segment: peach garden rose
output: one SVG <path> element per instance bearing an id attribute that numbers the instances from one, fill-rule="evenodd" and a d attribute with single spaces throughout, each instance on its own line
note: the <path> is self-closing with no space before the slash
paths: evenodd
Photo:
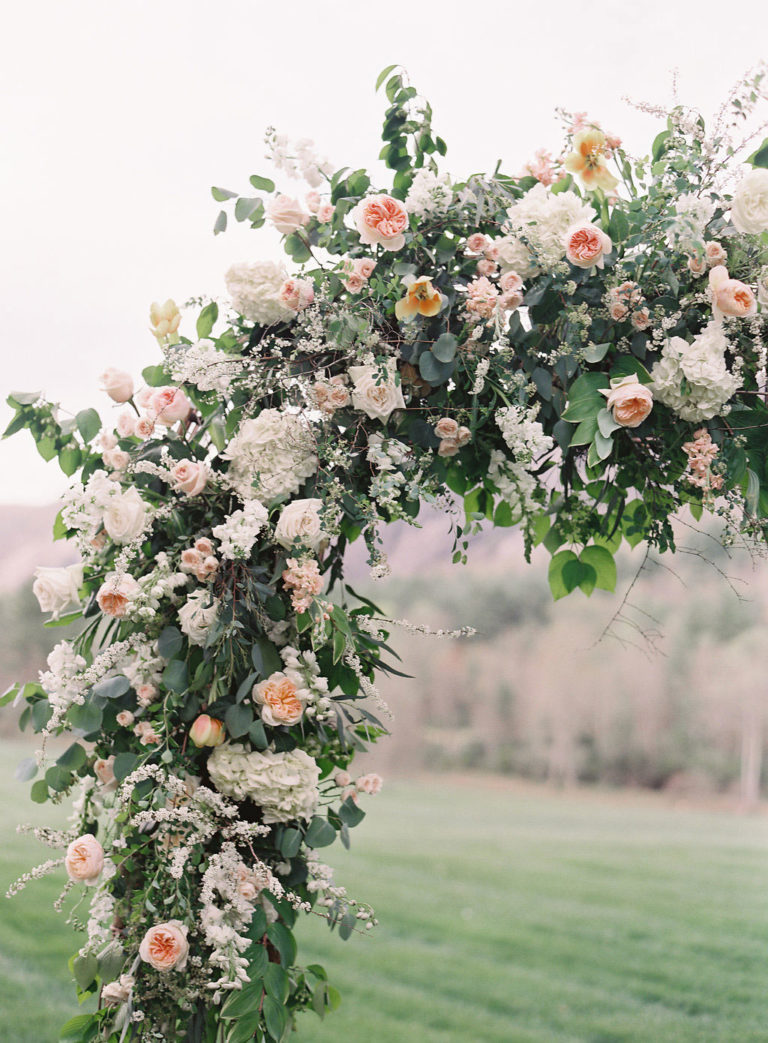
<path id="1" fill-rule="evenodd" d="M 98 840 L 91 834 L 86 834 L 69 843 L 64 861 L 65 867 L 70 880 L 92 886 L 97 883 L 104 866 L 104 850 Z"/>
<path id="2" fill-rule="evenodd" d="M 612 412 L 614 421 L 622 426 L 630 428 L 638 427 L 649 415 L 653 406 L 653 395 L 649 388 L 641 383 L 635 374 L 631 374 L 612 384 L 610 389 L 601 389 L 599 393 L 606 396 L 606 408 Z"/>
<path id="3" fill-rule="evenodd" d="M 595 225 L 585 222 L 571 226 L 568 230 L 564 240 L 565 254 L 568 261 L 579 268 L 604 268 L 604 255 L 610 252 L 612 248 L 612 242 L 608 235 Z"/>
<path id="4" fill-rule="evenodd" d="M 181 971 L 185 968 L 189 949 L 187 939 L 188 927 L 176 919 L 155 925 L 146 932 L 139 948 L 139 954 L 142 960 L 148 963 L 157 971 L 164 972 L 172 970 Z"/>
<path id="5" fill-rule="evenodd" d="M 408 228 L 408 214 L 402 202 L 386 194 L 370 195 L 362 199 L 352 211 L 352 217 L 361 237 L 361 242 L 367 245 L 380 245 L 384 250 L 391 251 L 401 250 L 405 243 L 404 231 Z"/>

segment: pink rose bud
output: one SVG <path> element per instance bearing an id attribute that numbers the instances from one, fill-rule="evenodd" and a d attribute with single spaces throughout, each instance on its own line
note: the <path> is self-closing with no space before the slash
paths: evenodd
<path id="1" fill-rule="evenodd" d="M 211 540 L 205 537 L 202 537 L 195 541 L 194 549 L 200 552 L 203 556 L 208 556 L 213 554 L 214 548 Z"/>
<path id="2" fill-rule="evenodd" d="M 134 715 L 131 711 L 125 710 L 119 712 L 116 716 L 117 723 L 123 727 L 131 727 L 134 722 Z"/>
<path id="3" fill-rule="evenodd" d="M 489 242 L 488 237 L 482 233 L 476 231 L 467 238 L 467 249 L 473 253 L 482 253 L 486 248 Z"/>
<path id="4" fill-rule="evenodd" d="M 204 714 L 197 717 L 190 729 L 189 734 L 191 740 L 199 749 L 206 746 L 215 747 L 220 745 L 224 742 L 225 736 L 223 722 Z"/>
<path id="5" fill-rule="evenodd" d="M 349 772 L 344 770 L 340 770 L 335 773 L 334 778 L 335 784 L 341 788 L 344 788 L 350 785 L 351 781 L 351 776 Z"/>
<path id="6" fill-rule="evenodd" d="M 459 425 L 454 419 L 447 417 L 442 417 L 437 422 L 434 429 L 436 435 L 440 438 L 455 438 L 459 429 Z"/>
<path id="7" fill-rule="evenodd" d="M 129 401 L 133 395 L 134 391 L 133 379 L 129 373 L 111 367 L 103 372 L 100 378 L 102 390 L 106 392 L 112 400 L 118 403 L 123 403 Z"/>
<path id="8" fill-rule="evenodd" d="M 208 471 L 205 463 L 189 460 L 183 460 L 176 463 L 171 471 L 173 487 L 178 491 L 184 492 L 188 496 L 197 496 L 205 489 L 208 478 Z"/>

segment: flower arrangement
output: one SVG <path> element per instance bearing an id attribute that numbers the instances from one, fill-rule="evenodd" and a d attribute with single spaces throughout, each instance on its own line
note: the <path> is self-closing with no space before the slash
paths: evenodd
<path id="1" fill-rule="evenodd" d="M 99 1008 L 68 1023 L 67 1040 L 279 1041 L 286 1038 L 301 1010 L 323 1015 L 340 1001 L 321 966 L 300 966 L 293 932 L 300 912 L 320 913 L 345 938 L 376 924 L 373 911 L 338 887 L 317 852 L 338 839 L 346 846 L 381 778 L 350 773 L 353 757 L 387 732 L 376 672 L 398 673 L 387 640 L 391 622 L 343 581 L 346 545 L 364 539 L 374 576 L 388 574 L 380 527 L 397 519 L 416 525 L 421 504 L 436 505 L 452 517 L 457 562 L 481 523 L 522 527 L 527 548 L 546 546 L 553 596 L 616 587 L 615 553 L 623 541 L 674 550 L 673 516 L 682 509 L 718 512 L 733 529 L 762 539 L 768 514 L 768 311 L 768 144 L 756 149 L 732 190 L 735 127 L 763 96 L 763 70 L 744 80 L 710 132 L 697 114 L 676 107 L 645 158 L 633 158 L 594 122 L 569 116 L 561 159 L 540 151 L 519 177 L 499 172 L 456 182 L 437 168 L 447 146 L 432 130 L 431 109 L 393 66 L 378 79 L 387 96 L 382 157 L 394 178 L 384 190 L 362 169 L 334 169 L 305 142 L 293 145 L 270 129 L 266 142 L 277 172 L 309 183 L 303 201 L 254 174 L 250 196 L 215 187 L 212 194 L 255 230 L 268 222 L 280 233 L 293 271 L 272 260 L 234 264 L 227 273 L 228 306 L 198 301 L 195 338 L 185 336 L 175 302 L 151 305 L 150 323 L 163 357 L 136 388 L 131 374 L 108 368 L 101 385 L 120 410 L 106 420 L 91 408 L 66 419 L 40 395 L 13 394 L 15 416 L 6 434 L 29 428 L 42 455 L 76 478 L 56 521 L 54 536 L 75 540 L 83 561 L 66 569 L 38 568 L 33 589 L 52 626 L 81 620 L 79 636 L 56 646 L 38 683 L 14 686 L 2 699 L 23 702 L 21 724 L 42 735 L 42 751 L 21 768 L 38 803 L 78 792 L 70 831 L 38 831 L 41 839 L 65 852 L 28 876 L 62 865 L 88 913 L 72 968 L 80 999 L 98 994 Z M 73 743 L 51 763 L 46 739 L 67 733 Z M 229 214 L 222 208 L 214 231 L 225 231 Z"/>

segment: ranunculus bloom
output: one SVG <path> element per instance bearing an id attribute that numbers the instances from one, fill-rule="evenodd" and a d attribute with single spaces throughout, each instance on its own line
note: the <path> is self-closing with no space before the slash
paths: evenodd
<path id="1" fill-rule="evenodd" d="M 756 168 L 746 174 L 735 190 L 731 206 L 731 220 L 739 233 L 758 234 L 768 229 L 768 169 Z"/>
<path id="2" fill-rule="evenodd" d="M 724 316 L 739 317 L 748 317 L 756 314 L 757 308 L 756 298 L 751 288 L 739 280 L 731 279 L 726 268 L 720 264 L 711 269 L 709 277 L 709 287 L 713 305 L 713 312 L 716 319 L 720 319 Z"/>
<path id="3" fill-rule="evenodd" d="M 140 586 L 134 578 L 128 574 L 119 575 L 113 572 L 107 575 L 97 594 L 97 602 L 102 612 L 114 618 L 120 618 L 124 617 L 131 601 L 136 597 L 140 590 Z"/>
<path id="4" fill-rule="evenodd" d="M 587 128 L 575 134 L 573 140 L 573 152 L 566 156 L 564 163 L 566 170 L 580 177 L 585 186 L 591 189 L 599 187 L 610 192 L 618 183 L 618 179 L 608 171 L 605 160 L 607 144 L 605 134 L 597 128 Z"/>
<path id="5" fill-rule="evenodd" d="M 634 428 L 640 425 L 651 412 L 653 405 L 653 395 L 648 387 L 640 383 L 636 375 L 632 374 L 625 377 L 616 383 L 609 389 L 601 389 L 600 393 L 606 396 L 606 409 L 611 410 L 615 422 L 625 427 Z"/>
<path id="6" fill-rule="evenodd" d="M 143 439 L 149 438 L 155 430 L 155 421 L 153 417 L 144 415 L 136 419 L 134 430 L 135 435 Z"/>
<path id="7" fill-rule="evenodd" d="M 83 564 L 77 564 L 65 567 L 38 567 L 34 574 L 33 592 L 38 601 L 41 611 L 52 613 L 52 618 L 57 619 L 62 611 L 70 602 L 78 604 L 79 598 L 78 591 L 83 582 Z"/>
<path id="8" fill-rule="evenodd" d="M 408 214 L 402 202 L 386 194 L 378 194 L 363 198 L 352 211 L 352 216 L 364 244 L 369 245 L 379 245 L 389 251 L 401 250 L 405 243 L 404 232 L 408 226 Z"/>
<path id="9" fill-rule="evenodd" d="M 191 404 L 182 390 L 174 387 L 167 386 L 154 389 L 149 398 L 147 406 L 149 410 L 160 423 L 170 425 L 178 421 L 186 420 L 192 408 Z"/>
<path id="10" fill-rule="evenodd" d="M 309 219 L 309 215 L 302 208 L 300 203 L 295 199 L 283 194 L 279 194 L 268 203 L 266 210 L 266 215 L 276 229 L 283 234 L 290 234 L 307 223 Z"/>
<path id="11" fill-rule="evenodd" d="M 183 460 L 176 463 L 171 470 L 172 481 L 175 489 L 183 492 L 188 496 L 195 496 L 200 494 L 206 486 L 208 478 L 208 471 L 205 464 L 197 461 Z"/>
<path id="12" fill-rule="evenodd" d="M 64 862 L 68 876 L 73 881 L 90 885 L 96 884 L 104 866 L 104 851 L 101 845 L 92 834 L 85 834 L 69 844 Z"/>
<path id="13" fill-rule="evenodd" d="M 191 740 L 199 749 L 206 746 L 215 747 L 224 742 L 225 734 L 223 722 L 206 714 L 202 714 L 197 717 L 190 729 L 189 734 Z"/>
<path id="14" fill-rule="evenodd" d="M 261 709 L 262 719 L 270 726 L 290 725 L 298 723 L 303 714 L 304 706 L 300 690 L 294 680 L 282 672 L 277 672 L 253 687 L 252 692 L 254 701 Z"/>
<path id="15" fill-rule="evenodd" d="M 428 317 L 435 316 L 440 312 L 442 305 L 442 298 L 440 292 L 433 287 L 431 280 L 427 277 L 421 277 L 409 283 L 405 297 L 396 302 L 395 312 L 398 319 L 408 319 L 420 315 Z"/>
<path id="16" fill-rule="evenodd" d="M 187 927 L 177 919 L 151 927 L 146 933 L 140 945 L 139 954 L 142 960 L 148 963 L 155 969 L 162 972 L 173 970 L 180 971 L 184 969 L 188 954 Z"/>
<path id="17" fill-rule="evenodd" d="M 570 263 L 581 268 L 604 267 L 604 255 L 612 250 L 612 243 L 608 235 L 595 225 L 585 222 L 573 226 L 567 231 L 564 242 L 566 257 Z"/>
<path id="18" fill-rule="evenodd" d="M 100 379 L 102 388 L 112 400 L 118 403 L 124 403 L 130 400 L 134 392 L 133 379 L 129 373 L 110 367 L 102 373 Z"/>
<path id="19" fill-rule="evenodd" d="M 175 335 L 180 325 L 181 315 L 177 306 L 171 298 L 160 304 L 154 301 L 150 308 L 151 331 L 159 342 L 172 337 L 176 340 Z"/>

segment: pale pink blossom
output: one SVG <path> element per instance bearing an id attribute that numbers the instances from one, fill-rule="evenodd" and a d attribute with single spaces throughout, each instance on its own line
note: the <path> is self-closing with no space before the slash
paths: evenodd
<path id="1" fill-rule="evenodd" d="M 135 718 L 133 713 L 128 710 L 122 710 L 116 716 L 116 720 L 119 725 L 123 727 L 129 727 L 133 725 Z"/>
<path id="2" fill-rule="evenodd" d="M 405 244 L 404 232 L 408 227 L 408 214 L 402 202 L 386 194 L 378 194 L 364 197 L 352 211 L 352 217 L 363 243 L 367 245 L 379 245 L 384 249 L 390 251 L 400 250 Z"/>
<path id="3" fill-rule="evenodd" d="M 688 255 L 687 266 L 689 270 L 693 275 L 698 276 L 702 275 L 707 271 L 708 263 L 706 256 Z"/>
<path id="4" fill-rule="evenodd" d="M 530 161 L 523 166 L 524 173 L 530 175 L 545 186 L 549 186 L 553 184 L 556 179 L 556 175 L 551 154 L 543 148 L 536 151 L 534 160 Z"/>
<path id="5" fill-rule="evenodd" d="M 499 291 L 486 277 L 482 276 L 467 285 L 467 301 L 466 305 L 467 311 L 485 319 L 491 318 L 496 308 Z"/>
<path id="6" fill-rule="evenodd" d="M 214 547 L 210 539 L 206 537 L 201 537 L 194 542 L 194 549 L 206 556 L 212 555 L 214 552 Z"/>
<path id="7" fill-rule="evenodd" d="M 155 389 L 149 397 L 148 408 L 159 422 L 168 426 L 179 421 L 186 420 L 192 408 L 191 404 L 182 390 L 171 386 L 164 386 Z"/>
<path id="8" fill-rule="evenodd" d="M 726 268 L 720 264 L 711 269 L 709 276 L 709 287 L 715 318 L 720 319 L 725 316 L 734 317 L 748 317 L 757 313 L 757 304 L 755 296 L 751 288 L 739 280 L 731 279 Z"/>
<path id="9" fill-rule="evenodd" d="M 302 208 L 297 200 L 281 193 L 274 197 L 268 204 L 266 208 L 266 215 L 277 231 L 283 234 L 293 233 L 307 223 L 309 216 Z"/>
<path id="10" fill-rule="evenodd" d="M 142 439 L 147 439 L 153 434 L 155 427 L 155 421 L 150 415 L 142 415 L 136 420 L 134 431 L 135 435 Z"/>
<path id="11" fill-rule="evenodd" d="M 381 790 L 383 783 L 381 776 L 375 773 L 368 773 L 357 778 L 355 783 L 358 790 L 370 795 L 377 795 Z"/>
<path id="12" fill-rule="evenodd" d="M 112 400 L 118 403 L 123 403 L 130 400 L 134 392 L 134 384 L 130 373 L 111 367 L 102 373 L 100 378 L 102 390 L 106 392 Z"/>
<path id="13" fill-rule="evenodd" d="M 209 475 L 206 463 L 190 460 L 181 460 L 176 463 L 171 470 L 171 476 L 173 488 L 184 493 L 190 497 L 198 495 L 205 489 Z"/>
<path id="14" fill-rule="evenodd" d="M 107 758 L 97 758 L 93 765 L 93 772 L 100 785 L 106 790 L 115 789 L 117 781 L 114 772 L 114 766 L 115 754 Z"/>
<path id="15" fill-rule="evenodd" d="M 355 269 L 365 280 L 369 279 L 376 267 L 377 262 L 370 258 L 359 258 L 354 261 Z"/>
<path id="16" fill-rule="evenodd" d="M 288 567 L 282 574 L 283 583 L 286 589 L 290 591 L 292 606 L 295 612 L 300 613 L 308 611 L 313 599 L 320 594 L 324 582 L 319 570 L 319 566 L 316 560 L 312 559 L 301 562 L 294 558 L 289 558 L 286 563 Z"/>
<path id="17" fill-rule="evenodd" d="M 292 310 L 298 312 L 305 309 L 313 302 L 315 294 L 314 285 L 311 279 L 303 279 L 289 278 L 282 285 L 279 296 L 282 303 Z"/>
<path id="18" fill-rule="evenodd" d="M 468 237 L 466 246 L 468 251 L 475 253 L 482 253 L 489 244 L 489 240 L 487 236 L 480 232 L 475 232 Z"/>
<path id="19" fill-rule="evenodd" d="M 613 320 L 617 322 L 623 320 L 628 315 L 628 308 L 618 300 L 611 303 L 609 307 L 609 312 Z"/>
<path id="20" fill-rule="evenodd" d="M 141 683 L 136 688 L 137 700 L 140 706 L 145 708 L 153 703 L 158 696 L 158 691 L 156 687 L 149 683 Z"/>
<path id="21" fill-rule="evenodd" d="M 340 769 L 334 775 L 334 782 L 338 787 L 343 788 L 348 787 L 352 781 L 350 773 L 348 771 Z"/>
<path id="22" fill-rule="evenodd" d="M 133 729 L 135 735 L 140 739 L 140 743 L 145 746 L 159 744 L 160 738 L 150 721 L 140 721 Z"/>
<path id="23" fill-rule="evenodd" d="M 136 419 L 135 415 L 127 412 L 122 412 L 117 417 L 115 426 L 119 436 L 125 438 L 133 436 L 135 432 L 136 423 Z"/>
<path id="24" fill-rule="evenodd" d="M 107 466 L 115 471 L 124 471 L 130 462 L 130 455 L 125 451 L 118 448 L 106 449 L 102 454 L 102 458 Z"/>
<path id="25" fill-rule="evenodd" d="M 306 194 L 305 199 L 306 206 L 310 213 L 316 214 L 321 204 L 321 198 L 318 192 L 314 191 L 311 191 Z"/>
<path id="26" fill-rule="evenodd" d="M 115 448 L 118 443 L 118 438 L 113 433 L 103 430 L 99 435 L 97 441 L 98 446 L 103 450 L 110 450 Z"/>
<path id="27" fill-rule="evenodd" d="M 330 203 L 322 203 L 319 207 L 316 215 L 319 223 L 329 223 L 333 218 L 335 211 L 334 205 Z"/>
<path id="28" fill-rule="evenodd" d="M 705 243 L 705 249 L 706 259 L 709 265 L 713 267 L 719 265 L 724 265 L 727 260 L 727 253 L 722 244 L 716 241 L 710 241 Z"/>
<path id="29" fill-rule="evenodd" d="M 633 327 L 639 331 L 644 331 L 650 326 L 651 320 L 649 309 L 644 307 L 633 312 L 631 320 Z"/>
<path id="30" fill-rule="evenodd" d="M 688 468 L 686 476 L 690 483 L 705 490 L 718 490 L 722 488 L 724 479 L 722 475 L 712 474 L 711 467 L 719 451 L 719 446 L 713 443 L 710 435 L 706 427 L 694 431 L 694 441 L 683 444 L 683 449 L 688 457 Z"/>
<path id="31" fill-rule="evenodd" d="M 606 396 L 606 409 L 612 412 L 614 421 L 622 426 L 629 428 L 634 428 L 640 425 L 650 413 L 653 407 L 653 395 L 649 388 L 641 383 L 635 374 L 631 374 L 615 382 L 611 388 L 605 389 L 599 389 L 600 393 Z"/>
<path id="32" fill-rule="evenodd" d="M 223 722 L 206 714 L 202 714 L 196 718 L 189 731 L 190 740 L 199 748 L 206 747 L 215 747 L 221 745 L 225 739 L 225 732 Z"/>
<path id="33" fill-rule="evenodd" d="M 480 275 L 487 276 L 491 276 L 496 272 L 497 268 L 496 262 L 482 257 L 477 263 L 477 270 Z"/>
<path id="34" fill-rule="evenodd" d="M 139 954 L 142 960 L 148 963 L 157 971 L 164 972 L 171 970 L 182 971 L 186 964 L 188 954 L 187 927 L 177 920 L 152 926 L 146 933 L 139 947 Z"/>
<path id="35" fill-rule="evenodd" d="M 509 269 L 500 276 L 499 285 L 503 293 L 517 292 L 521 290 L 523 286 L 523 281 L 520 275 L 512 269 Z"/>
<path id="36" fill-rule="evenodd" d="M 97 883 L 104 866 L 104 851 L 98 840 L 91 834 L 86 834 L 69 843 L 64 861 L 65 867 L 70 880 L 92 886 Z"/>

